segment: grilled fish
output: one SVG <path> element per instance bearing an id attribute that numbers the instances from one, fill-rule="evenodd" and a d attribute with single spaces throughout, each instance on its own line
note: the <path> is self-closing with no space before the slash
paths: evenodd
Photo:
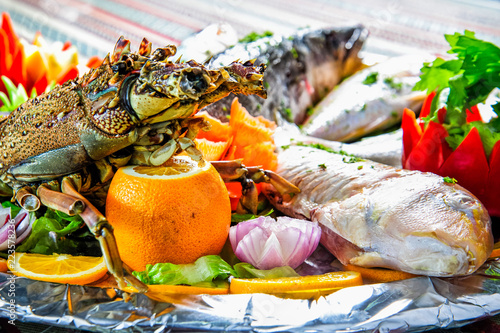
<path id="1" fill-rule="evenodd" d="M 264 185 L 263 191 L 271 202 L 286 215 L 318 222 L 322 229 L 321 243 L 344 264 L 352 264 L 368 267 L 382 267 L 431 276 L 453 276 L 470 274 L 479 268 L 489 256 L 493 248 L 493 240 L 490 218 L 484 206 L 468 191 L 456 184 L 446 182 L 444 178 L 434 174 L 399 169 L 366 160 L 307 147 L 291 146 L 279 153 L 278 173 L 302 190 L 287 202 L 270 186 Z"/>
<path id="2" fill-rule="evenodd" d="M 312 116 L 301 126 L 304 133 L 311 136 L 329 140 L 346 142 L 362 137 L 375 131 L 388 128 L 400 122 L 405 107 L 414 110 L 418 110 L 425 97 L 425 92 L 412 91 L 414 85 L 419 79 L 420 71 L 427 57 L 419 55 L 411 55 L 391 58 L 376 65 L 361 70 L 341 83 L 336 89 L 331 92 L 312 109 Z"/>
<path id="3" fill-rule="evenodd" d="M 347 28 L 334 28 L 318 30 L 304 29 L 289 37 L 275 36 L 263 37 L 249 43 L 239 43 L 212 58 L 208 64 L 215 67 L 231 62 L 235 59 L 256 59 L 254 66 L 263 65 L 267 66 L 264 78 L 265 84 L 268 91 L 266 100 L 249 96 L 239 96 L 240 103 L 254 116 L 260 115 L 281 125 L 285 121 L 301 124 L 305 120 L 308 108 L 314 105 L 339 83 L 346 76 L 361 68 L 361 60 L 357 55 L 369 33 L 361 25 Z M 227 114 L 234 96 L 231 95 L 204 109 L 217 118 L 224 118 Z"/>

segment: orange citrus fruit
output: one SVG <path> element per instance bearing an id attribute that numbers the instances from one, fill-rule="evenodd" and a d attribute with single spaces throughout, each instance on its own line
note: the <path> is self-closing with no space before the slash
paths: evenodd
<path id="1" fill-rule="evenodd" d="M 402 280 L 412 278 L 418 276 L 413 274 L 405 272 L 388 269 L 380 268 L 369 268 L 363 267 L 347 264 L 344 268 L 350 271 L 356 271 L 360 273 L 362 277 L 370 282 L 375 283 L 382 283 Z"/>
<path id="2" fill-rule="evenodd" d="M 233 278 L 230 283 L 229 292 L 234 294 L 253 293 L 264 293 L 293 298 L 308 298 L 331 293 L 341 288 L 353 286 L 362 285 L 363 281 L 360 273 L 351 271 L 341 271 L 337 272 L 332 272 L 320 275 L 316 275 L 293 277 L 288 277 L 269 279 L 254 278 L 250 279 Z"/>
<path id="3" fill-rule="evenodd" d="M 44 254 L 25 253 L 15 252 L 13 260 L 8 260 L 8 268 L 15 276 L 21 276 L 36 280 L 61 283 L 84 285 L 98 280 L 104 276 L 108 270 L 102 257 L 78 256 L 73 256 L 64 254 L 42 255 Z"/>
<path id="4" fill-rule="evenodd" d="M 228 236 L 231 217 L 231 209 L 227 190 L 220 176 L 212 165 L 206 162 L 201 166 L 186 156 L 177 156 L 162 166 L 155 167 L 145 166 L 127 166 L 119 169 L 111 182 L 106 201 L 106 215 L 113 228 L 121 259 L 134 270 L 141 271 L 145 269 L 146 264 L 167 263 L 181 264 L 194 262 L 199 257 L 220 252 Z"/>

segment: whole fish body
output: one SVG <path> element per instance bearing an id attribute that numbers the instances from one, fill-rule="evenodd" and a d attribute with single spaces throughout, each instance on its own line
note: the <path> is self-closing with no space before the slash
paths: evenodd
<path id="1" fill-rule="evenodd" d="M 305 120 L 308 108 L 314 105 L 339 83 L 344 78 L 360 68 L 361 62 L 358 54 L 368 34 L 367 30 L 362 26 L 343 28 L 332 28 L 316 30 L 303 29 L 291 36 L 275 36 L 263 37 L 249 43 L 239 43 L 212 58 L 208 66 L 217 66 L 230 63 L 237 59 L 256 59 L 254 66 L 266 65 L 264 80 L 267 91 L 267 99 L 251 96 L 238 96 L 240 103 L 254 116 L 260 115 L 281 125 L 285 121 L 301 124 Z M 205 108 L 211 115 L 224 119 L 227 114 L 234 96 L 231 95 Z"/>
<path id="2" fill-rule="evenodd" d="M 329 140 L 346 142 L 362 137 L 375 131 L 386 129 L 400 122 L 404 108 L 409 108 L 417 112 L 425 97 L 425 92 L 412 91 L 413 87 L 419 80 L 420 70 L 429 57 L 420 55 L 409 55 L 391 58 L 373 66 L 363 69 L 345 80 L 314 107 L 312 111 L 312 116 L 308 118 L 302 127 L 304 133 L 311 136 Z"/>
<path id="3" fill-rule="evenodd" d="M 486 261 L 493 248 L 493 240 L 490 217 L 482 204 L 468 191 L 456 184 L 446 182 L 443 177 L 432 174 L 393 168 L 389 166 L 336 153 L 304 146 L 291 146 L 279 153 L 277 173 L 301 189 L 300 193 L 287 200 L 279 195 L 271 185 L 263 185 L 263 191 L 274 206 L 287 215 L 319 222 L 322 229 L 321 243 L 344 264 L 352 264 L 367 267 L 382 267 L 431 276 L 453 276 L 473 273 Z"/>

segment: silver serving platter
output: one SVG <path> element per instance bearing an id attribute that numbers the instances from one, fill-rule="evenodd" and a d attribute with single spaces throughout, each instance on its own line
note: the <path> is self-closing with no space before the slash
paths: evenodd
<path id="1" fill-rule="evenodd" d="M 265 294 L 172 296 L 172 302 L 158 302 L 142 294 L 132 294 L 128 301 L 124 301 L 122 293 L 113 289 L 42 282 L 23 278 L 15 278 L 15 283 L 10 275 L 0 273 L 0 316 L 10 318 L 14 316 L 20 321 L 99 332 L 123 331 L 129 332 L 198 331 L 264 332 L 418 332 L 435 328 L 449 328 L 458 327 L 500 313 L 500 262 L 490 260 L 474 275 L 452 278 L 418 277 L 402 281 L 379 284 L 370 284 L 342 289 L 328 296 L 313 300 L 285 299 Z M 14 288 L 15 296 L 9 293 Z"/>

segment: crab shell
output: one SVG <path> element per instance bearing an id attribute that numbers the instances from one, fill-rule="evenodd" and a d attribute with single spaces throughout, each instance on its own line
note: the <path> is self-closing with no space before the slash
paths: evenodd
<path id="1" fill-rule="evenodd" d="M 162 47 L 151 53 L 151 44 L 144 38 L 137 53 L 130 52 L 130 42 L 121 37 L 116 44 L 113 54 L 107 56 L 100 67 L 93 69 L 82 77 L 67 83 L 26 102 L 0 122 L 0 180 L 10 185 L 52 179 L 75 172 L 90 164 L 133 144 L 141 137 L 148 134 L 150 124 L 183 120 L 192 116 L 201 108 L 226 96 L 230 93 L 257 94 L 265 99 L 266 95 L 263 85 L 263 67 L 255 68 L 252 61 L 244 63 L 235 62 L 229 66 L 216 69 L 209 69 L 193 61 L 182 63 L 168 60 L 176 51 L 175 46 Z"/>

